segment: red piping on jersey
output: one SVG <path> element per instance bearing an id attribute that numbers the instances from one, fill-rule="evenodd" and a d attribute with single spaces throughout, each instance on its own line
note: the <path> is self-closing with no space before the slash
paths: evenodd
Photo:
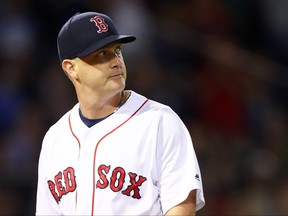
<path id="1" fill-rule="evenodd" d="M 71 114 L 72 113 L 70 113 L 68 118 L 70 130 L 72 134 L 77 141 L 79 146 L 79 150 L 81 146 L 80 143 L 80 142 L 78 138 L 73 131 L 70 118 Z"/>
<path id="2" fill-rule="evenodd" d="M 91 215 L 93 216 L 94 214 L 94 206 L 95 190 L 95 169 L 96 159 L 96 155 L 97 149 L 101 141 L 109 135 L 111 134 L 122 126 L 130 120 L 141 108 L 145 105 L 148 100 L 147 98 L 146 100 L 132 115 L 122 123 L 112 130 L 105 135 L 97 142 L 94 153 L 93 171 L 93 186 L 92 203 L 92 210 Z"/>
<path id="3" fill-rule="evenodd" d="M 70 130 L 72 134 L 77 141 L 79 146 L 79 153 L 80 151 L 81 145 L 79 139 L 78 138 L 73 131 L 71 123 L 71 118 L 70 120 L 71 114 L 72 113 L 70 113 L 68 118 Z M 76 191 L 76 199 L 75 197 L 76 201 L 75 199 L 76 205 L 77 207 L 77 189 Z M 79 160 L 79 155 L 78 158 Z"/>

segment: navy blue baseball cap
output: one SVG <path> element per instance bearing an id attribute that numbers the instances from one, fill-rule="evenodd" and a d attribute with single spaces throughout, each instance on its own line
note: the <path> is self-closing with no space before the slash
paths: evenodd
<path id="1" fill-rule="evenodd" d="M 76 57 L 82 57 L 86 56 L 99 49 L 113 42 L 118 41 L 122 43 L 128 43 L 133 41 L 137 38 L 132 35 L 123 35 L 119 34 L 113 22 L 110 17 L 104 14 L 95 12 L 86 12 L 82 13 L 78 13 L 73 16 L 64 24 L 59 33 L 57 39 L 57 45 L 59 58 L 61 63 L 65 59 L 72 59 Z"/>

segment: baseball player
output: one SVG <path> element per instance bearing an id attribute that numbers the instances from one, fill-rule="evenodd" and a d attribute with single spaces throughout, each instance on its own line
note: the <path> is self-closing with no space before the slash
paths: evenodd
<path id="1" fill-rule="evenodd" d="M 36 215 L 181 215 L 193 214 L 204 206 L 204 200 L 201 175 L 197 159 L 188 130 L 175 112 L 167 106 L 147 98 L 131 90 L 125 90 L 126 74 L 126 69 L 121 50 L 121 45 L 136 40 L 133 35 L 119 35 L 111 19 L 106 15 L 94 12 L 77 13 L 67 21 L 60 31 L 57 40 L 59 58 L 64 71 L 73 84 L 78 98 L 78 103 L 48 130 L 43 140 L 39 161 Z"/>

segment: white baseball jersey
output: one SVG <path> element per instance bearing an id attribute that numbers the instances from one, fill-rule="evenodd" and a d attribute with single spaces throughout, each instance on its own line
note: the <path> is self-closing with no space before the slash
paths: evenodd
<path id="1" fill-rule="evenodd" d="M 79 104 L 77 104 L 54 125 L 49 129 L 44 138 L 40 155 L 38 181 L 36 215 L 163 215 L 171 208 L 185 200 L 191 190 L 197 189 L 196 211 L 204 206 L 204 200 L 201 176 L 196 156 L 188 130 L 175 112 L 169 107 L 148 99 L 132 91 L 131 95 L 125 104 L 114 113 L 102 121 L 89 128 L 81 120 L 79 114 Z"/>

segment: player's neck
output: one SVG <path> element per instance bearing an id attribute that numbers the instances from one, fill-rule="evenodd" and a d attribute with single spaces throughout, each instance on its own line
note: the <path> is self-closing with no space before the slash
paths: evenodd
<path id="1" fill-rule="evenodd" d="M 80 108 L 81 112 L 86 118 L 91 119 L 98 119 L 103 118 L 109 115 L 110 115 L 122 105 L 126 97 L 126 93 L 122 92 L 120 92 L 113 96 L 104 98 L 105 97 L 97 97 L 81 99 L 79 97 Z"/>

